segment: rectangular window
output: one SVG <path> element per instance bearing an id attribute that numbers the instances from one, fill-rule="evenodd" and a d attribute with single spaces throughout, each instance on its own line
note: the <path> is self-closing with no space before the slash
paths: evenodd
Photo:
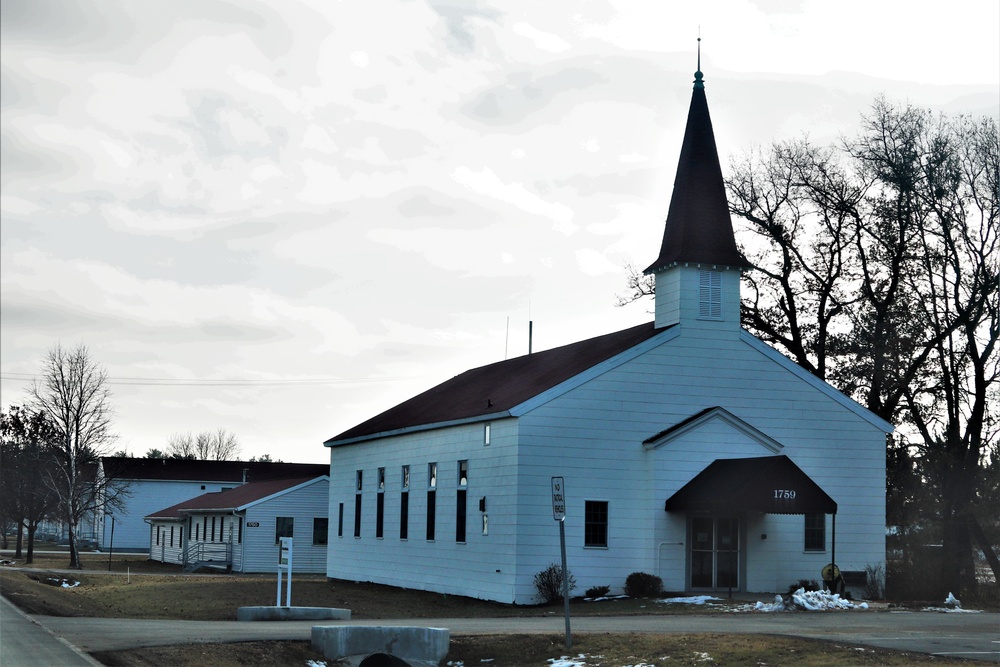
<path id="1" fill-rule="evenodd" d="M 184 527 L 180 525 L 179 529 L 178 546 L 182 547 L 184 543 Z"/>
<path id="2" fill-rule="evenodd" d="M 293 538 L 294 526 L 294 517 L 276 517 L 275 524 L 275 544 L 280 544 L 280 538 L 285 537 Z"/>
<path id="3" fill-rule="evenodd" d="M 469 467 L 468 460 L 462 460 L 458 462 L 458 487 L 466 487 L 468 484 L 468 477 Z"/>
<path id="4" fill-rule="evenodd" d="M 410 485 L 410 465 L 403 465 L 401 471 L 401 488 L 404 490 L 408 490 Z"/>
<path id="5" fill-rule="evenodd" d="M 343 537 L 344 525 L 344 503 L 339 503 L 338 510 L 338 537 Z"/>
<path id="6" fill-rule="evenodd" d="M 174 526 L 170 526 L 170 532 L 169 545 L 170 547 L 174 547 Z"/>
<path id="7" fill-rule="evenodd" d="M 377 496 L 376 517 L 376 538 L 380 539 L 383 538 L 384 522 L 385 494 L 380 492 Z"/>
<path id="8" fill-rule="evenodd" d="M 456 542 L 461 543 L 466 542 L 466 518 L 467 490 L 463 489 L 457 490 L 456 515 Z"/>
<path id="9" fill-rule="evenodd" d="M 208 516 L 204 516 L 202 524 L 202 531 L 203 541 L 210 541 L 211 537 L 211 533 L 208 530 Z"/>
<path id="10" fill-rule="evenodd" d="M 722 288 L 721 284 L 722 276 L 721 271 L 699 270 L 699 319 L 718 320 L 722 318 Z"/>
<path id="11" fill-rule="evenodd" d="M 363 470 L 356 470 L 356 492 L 362 491 L 363 483 Z"/>
<path id="12" fill-rule="evenodd" d="M 428 463 L 428 488 L 432 489 L 436 489 L 437 479 L 437 463 Z"/>
<path id="13" fill-rule="evenodd" d="M 805 551 L 817 551 L 821 552 L 826 550 L 825 538 L 826 514 L 806 514 L 804 518 L 804 547 Z"/>
<path id="14" fill-rule="evenodd" d="M 401 493 L 400 516 L 400 531 L 399 536 L 402 541 L 408 539 L 408 501 L 409 495 L 408 491 L 404 491 Z"/>
<path id="15" fill-rule="evenodd" d="M 380 467 L 382 468 L 378 468 L 377 475 L 377 487 L 379 491 L 385 491 L 385 467 Z"/>
<path id="16" fill-rule="evenodd" d="M 484 426 L 484 446 L 489 446 L 491 443 L 491 424 L 487 422 Z"/>
<path id="17" fill-rule="evenodd" d="M 430 541 L 434 541 L 435 537 L 436 505 L 436 491 L 430 489 L 427 493 L 427 501 L 426 516 L 427 520 L 426 527 L 426 540 Z"/>
<path id="18" fill-rule="evenodd" d="M 584 547 L 608 547 L 608 501 L 585 501 Z"/>
<path id="19" fill-rule="evenodd" d="M 324 517 L 314 517 L 313 522 L 313 545 L 323 546 L 328 544 L 328 518 Z"/>
<path id="20" fill-rule="evenodd" d="M 355 497 L 354 533 L 355 538 L 361 538 L 361 522 L 362 500 L 362 496 L 359 492 Z"/>
<path id="21" fill-rule="evenodd" d="M 200 541 L 201 537 L 200 532 L 200 525 L 196 523 L 195 526 L 195 539 L 196 541 Z"/>
<path id="22" fill-rule="evenodd" d="M 155 542 L 156 546 L 160 545 L 161 528 L 160 526 L 156 526 L 155 536 L 156 536 Z"/>
<path id="23" fill-rule="evenodd" d="M 211 516 L 211 526 L 210 541 L 215 541 L 216 518 L 215 516 Z"/>
<path id="24" fill-rule="evenodd" d="M 243 531 L 243 527 L 244 521 L 243 517 L 239 517 L 238 522 L 238 532 L 237 543 L 240 544 L 242 543 Z"/>
<path id="25" fill-rule="evenodd" d="M 224 533 L 225 517 L 220 517 L 219 524 L 219 542 L 224 542 Z"/>

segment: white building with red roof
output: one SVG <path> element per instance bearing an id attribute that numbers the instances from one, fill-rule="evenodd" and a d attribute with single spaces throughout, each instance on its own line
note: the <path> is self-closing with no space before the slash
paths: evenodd
<path id="1" fill-rule="evenodd" d="M 326 567 L 328 531 L 328 476 L 308 478 L 282 479 L 246 483 L 224 491 L 206 493 L 147 515 L 144 520 L 149 524 L 149 558 L 153 560 L 181 565 L 186 569 L 211 568 L 241 572 L 275 572 L 277 568 L 279 537 L 293 537 L 295 572 L 323 573 Z"/>
<path id="2" fill-rule="evenodd" d="M 622 331 L 467 371 L 329 439 L 331 539 L 326 572 L 329 577 L 387 584 L 514 603 L 537 603 L 534 575 L 560 560 L 559 528 L 553 517 L 553 477 L 564 479 L 566 553 L 579 593 L 597 585 L 621 591 L 629 573 L 642 572 L 660 576 L 666 591 L 776 592 L 802 579 L 820 580 L 823 568 L 834 560 L 852 584 L 862 585 L 867 566 L 879 567 L 885 560 L 885 447 L 892 426 L 740 328 L 740 275 L 751 268 L 736 246 L 701 71 L 696 76 L 683 145 L 659 254 L 646 271 L 656 279 L 655 321 Z"/>

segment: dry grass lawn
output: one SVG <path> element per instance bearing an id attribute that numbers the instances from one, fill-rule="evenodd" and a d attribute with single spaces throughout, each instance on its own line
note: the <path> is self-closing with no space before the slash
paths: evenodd
<path id="1" fill-rule="evenodd" d="M 213 620 L 234 620 L 237 607 L 272 603 L 275 595 L 274 575 L 246 576 L 217 574 L 197 576 L 179 574 L 177 568 L 134 558 L 111 558 L 109 575 L 107 555 L 85 555 L 83 571 L 57 572 L 66 566 L 65 556 L 38 555 L 32 566 L 48 572 L 27 571 L 23 565 L 0 570 L 0 592 L 28 613 L 43 615 Z M 587 666 L 650 665 L 846 666 L 969 665 L 964 661 L 938 659 L 923 655 L 774 636 L 748 635 L 720 635 L 578 634 L 571 651 L 565 650 L 563 637 L 541 635 L 453 637 L 447 662 L 455 667 L 546 666 L 564 656 Z M 296 576 L 292 593 L 296 605 L 351 608 L 354 619 L 398 618 L 539 616 L 551 612 L 548 607 L 510 606 L 452 596 L 368 584 L 328 581 L 323 577 Z M 251 665 L 294 665 L 304 667 L 310 660 L 323 661 L 306 642 L 247 642 L 239 643 L 147 648 L 94 655 L 103 664 L 125 667 L 163 665 L 219 667 Z M 645 600 L 618 600 L 596 603 L 573 602 L 572 615 L 713 613 L 713 608 L 652 604 Z M 81 582 L 71 589 L 51 585 L 63 577 Z"/>

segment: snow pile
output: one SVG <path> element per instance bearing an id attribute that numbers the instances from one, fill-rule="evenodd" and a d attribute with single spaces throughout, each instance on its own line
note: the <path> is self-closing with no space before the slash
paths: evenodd
<path id="1" fill-rule="evenodd" d="M 669 604 L 673 603 L 682 604 L 703 605 L 713 600 L 722 600 L 719 598 L 707 595 L 700 595 L 702 596 L 679 597 L 660 599 L 656 601 L 659 603 L 664 603 Z"/>
<path id="2" fill-rule="evenodd" d="M 839 594 L 833 594 L 828 591 L 807 591 L 803 588 L 798 588 L 787 601 L 780 595 L 776 595 L 774 603 L 766 604 L 758 601 L 754 606 L 754 610 L 766 612 L 789 611 L 820 611 L 850 609 L 868 609 L 867 602 L 856 605 L 849 600 L 841 598 Z"/>
<path id="3" fill-rule="evenodd" d="M 548 661 L 552 667 L 586 667 L 587 664 L 585 660 L 588 657 L 584 654 L 580 654 L 575 658 L 570 658 L 567 656 L 563 656 L 557 659 L 553 658 L 548 660 Z"/>
<path id="4" fill-rule="evenodd" d="M 983 613 L 978 610 L 966 610 L 962 608 L 961 603 L 950 591 L 944 602 L 944 607 L 928 607 L 923 610 L 927 611 L 953 613 Z"/>

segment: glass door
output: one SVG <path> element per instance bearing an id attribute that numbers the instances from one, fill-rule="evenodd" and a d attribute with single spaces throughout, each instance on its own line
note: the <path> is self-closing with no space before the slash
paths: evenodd
<path id="1" fill-rule="evenodd" d="M 739 588 L 740 520 L 736 517 L 697 517 L 691 517 L 690 562 L 690 587 L 694 589 L 698 588 L 713 589 Z"/>

